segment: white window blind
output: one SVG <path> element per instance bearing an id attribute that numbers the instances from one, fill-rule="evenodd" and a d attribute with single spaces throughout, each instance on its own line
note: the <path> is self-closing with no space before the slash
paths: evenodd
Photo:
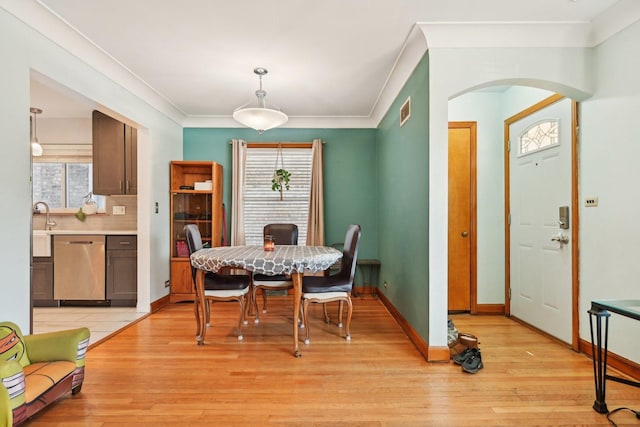
<path id="1" fill-rule="evenodd" d="M 33 202 L 42 201 L 48 204 L 52 212 L 58 213 L 65 212 L 75 212 L 83 203 L 85 196 L 92 191 L 93 181 L 91 145 L 43 145 L 43 156 L 34 158 L 32 168 L 32 188 Z M 93 195 L 93 199 L 97 204 L 102 212 L 106 206 L 106 197 Z"/>
<path id="2" fill-rule="evenodd" d="M 283 200 L 280 200 L 280 192 L 272 190 L 272 180 L 276 166 L 276 159 L 279 158 L 278 148 L 256 148 L 249 146 L 247 150 L 245 169 L 244 208 L 244 220 L 246 244 L 251 245 L 261 245 L 263 241 L 263 227 L 270 223 L 292 223 L 297 225 L 299 233 L 298 243 L 303 246 L 306 241 L 311 178 L 312 156 L 312 148 L 289 148 L 283 143 L 282 150 L 283 165 L 278 161 L 278 169 L 283 168 L 291 173 L 290 184 L 290 190 L 283 190 Z"/>

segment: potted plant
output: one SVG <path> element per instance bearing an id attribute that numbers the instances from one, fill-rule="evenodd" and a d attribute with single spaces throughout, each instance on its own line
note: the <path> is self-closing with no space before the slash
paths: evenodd
<path id="1" fill-rule="evenodd" d="M 283 189 L 289 190 L 290 188 L 289 184 L 291 175 L 286 169 L 281 168 L 275 170 L 272 180 L 272 191 L 280 191 L 280 200 L 283 200 Z"/>

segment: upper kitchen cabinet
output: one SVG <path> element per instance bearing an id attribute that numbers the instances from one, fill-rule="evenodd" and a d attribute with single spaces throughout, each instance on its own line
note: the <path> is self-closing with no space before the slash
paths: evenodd
<path id="1" fill-rule="evenodd" d="M 117 120 L 98 111 L 93 110 L 93 193 L 101 195 L 137 195 L 137 130 Z"/>

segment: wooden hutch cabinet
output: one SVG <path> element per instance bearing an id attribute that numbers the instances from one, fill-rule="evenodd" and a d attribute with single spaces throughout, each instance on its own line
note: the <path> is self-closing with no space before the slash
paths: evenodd
<path id="1" fill-rule="evenodd" d="M 171 221 L 170 225 L 171 241 L 170 270 L 170 302 L 194 301 L 194 288 L 192 280 L 191 268 L 183 227 L 188 224 L 196 224 L 200 231 L 204 246 L 215 247 L 221 245 L 222 233 L 222 191 L 223 169 L 221 165 L 215 162 L 207 161 L 172 161 L 170 165 L 170 211 Z"/>

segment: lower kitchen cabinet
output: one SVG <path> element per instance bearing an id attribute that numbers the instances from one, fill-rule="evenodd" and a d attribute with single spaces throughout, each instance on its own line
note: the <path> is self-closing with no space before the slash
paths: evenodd
<path id="1" fill-rule="evenodd" d="M 50 307 L 58 305 L 53 296 L 53 261 L 52 257 L 34 257 L 32 265 L 32 299 L 34 307 Z"/>
<path id="2" fill-rule="evenodd" d="M 137 237 L 125 235 L 108 235 L 106 242 L 106 299 L 111 301 L 111 306 L 136 306 L 137 300 Z"/>

